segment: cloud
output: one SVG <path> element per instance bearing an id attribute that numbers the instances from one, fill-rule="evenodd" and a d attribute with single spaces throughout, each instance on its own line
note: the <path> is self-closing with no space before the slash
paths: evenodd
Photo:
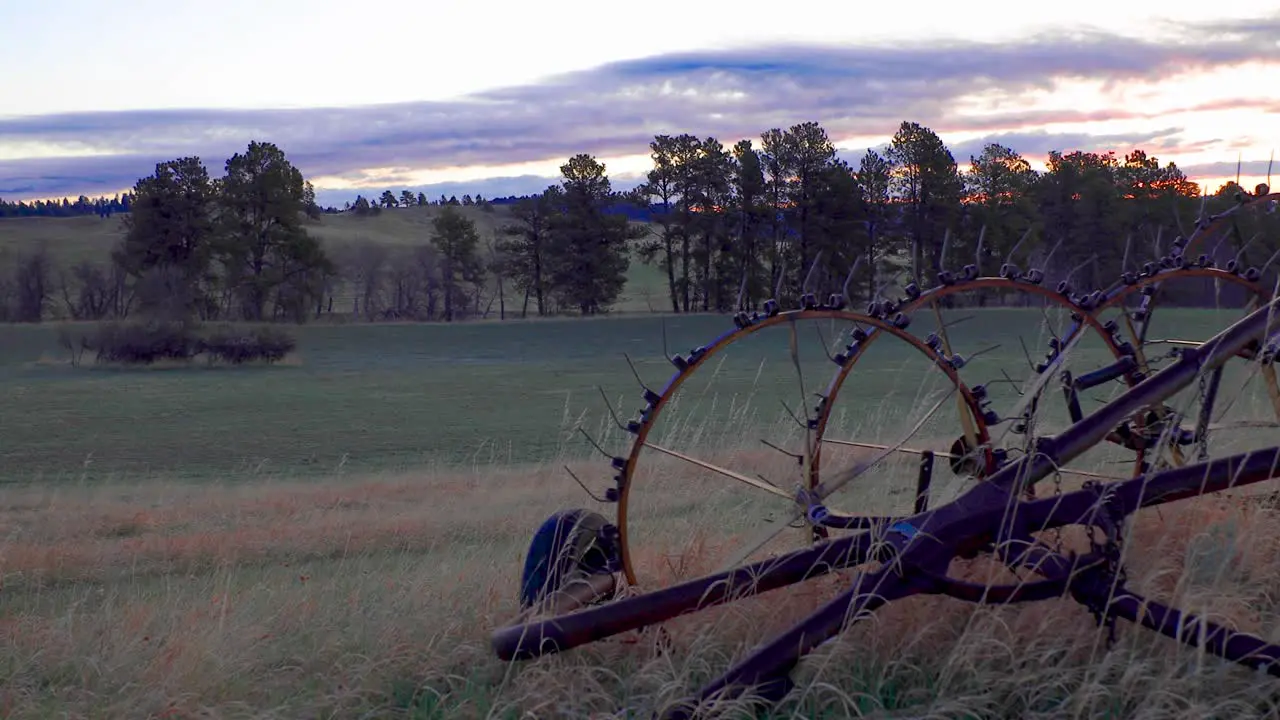
<path id="1" fill-rule="evenodd" d="M 1274 161 L 1266 159 L 1244 160 L 1240 163 L 1239 170 L 1242 177 L 1242 184 L 1245 178 L 1264 178 L 1270 173 L 1272 180 L 1272 185 L 1276 186 L 1280 177 L 1280 160 Z M 1234 178 L 1237 172 L 1237 162 L 1213 162 L 1188 165 L 1182 169 L 1189 174 L 1204 177 L 1229 177 Z"/>
<path id="2" fill-rule="evenodd" d="M 134 154 L 104 156 L 39 158 L 26 160 L 0 161 L 0 197 L 17 198 L 68 194 L 77 195 L 81 194 L 92 195 L 117 192 L 133 185 L 137 178 L 153 172 L 155 163 L 171 158 Z"/>
<path id="3" fill-rule="evenodd" d="M 1135 148 L 1142 148 L 1158 156 L 1161 149 L 1181 132 L 1181 128 L 1173 127 L 1145 132 L 1105 134 L 1073 133 L 1058 133 L 1043 131 L 1031 131 L 999 133 L 957 143 L 951 143 L 948 147 L 959 164 L 966 164 L 971 157 L 979 156 L 986 145 L 996 143 L 1012 149 L 1027 158 L 1038 158 L 1047 156 L 1050 151 L 1070 152 L 1077 150 L 1088 152 L 1105 152 L 1113 149 L 1119 156 Z"/>
<path id="4" fill-rule="evenodd" d="M 275 142 L 308 177 L 339 177 L 352 186 L 405 183 L 415 171 L 472 166 L 499 166 L 564 158 L 581 151 L 604 157 L 644 153 L 654 134 L 688 132 L 730 140 L 815 119 L 834 137 L 889 137 L 903 118 L 922 122 L 943 134 L 999 131 L 1054 122 L 1091 122 L 1152 117 L 1133 107 L 1091 111 L 1014 109 L 973 118 L 956 109 L 958 99 L 981 94 L 1012 98 L 1074 77 L 1116 83 L 1128 80 L 1157 80 L 1178 73 L 1257 61 L 1280 62 L 1280 17 L 1255 21 L 1186 28 L 1181 42 L 1139 40 L 1098 32 L 1038 36 L 1016 44 L 948 43 L 863 47 L 793 45 L 682 53 L 609 64 L 535 84 L 485 92 L 458 100 L 355 107 L 275 110 L 145 110 L 0 118 L 0 147 L 80 145 L 113 155 L 0 160 L 0 193 L 22 196 L 74 194 L 119 190 L 152 171 L 155 163 L 183 155 L 201 155 L 213 174 L 220 174 L 224 160 L 254 139 Z M 996 132 L 1024 155 L 1043 149 L 1074 149 L 1100 141 L 1093 135 L 1048 134 Z M 1160 139 L 1133 134 L 1108 136 L 1120 144 Z M 953 147 L 958 162 L 967 160 L 972 140 Z"/>

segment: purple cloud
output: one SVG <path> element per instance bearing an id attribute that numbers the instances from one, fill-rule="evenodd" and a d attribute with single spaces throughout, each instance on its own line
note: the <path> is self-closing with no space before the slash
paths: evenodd
<path id="1" fill-rule="evenodd" d="M 1108 137 L 997 131 L 1049 122 L 1151 117 L 1129 107 L 1100 112 L 1012 111 L 978 119 L 959 116 L 953 109 L 956 99 L 980 91 L 1012 94 L 1051 86 L 1056 79 L 1151 80 L 1194 69 L 1230 66 L 1248 61 L 1280 62 L 1280 16 L 1246 23 L 1223 23 L 1186 29 L 1188 41 L 1178 43 L 1137 40 L 1100 32 L 1041 36 L 1010 44 L 949 43 L 888 47 L 785 46 L 676 54 L 610 64 L 532 85 L 485 92 L 459 101 L 294 110 L 169 110 L 66 114 L 0 119 L 0 147 L 7 142 L 80 143 L 119 154 L 105 156 L 0 160 L 0 195 L 26 197 L 115 191 L 150 173 L 157 162 L 184 155 L 200 155 L 216 176 L 225 159 L 254 139 L 279 144 L 306 175 L 345 177 L 355 185 L 367 168 L 399 168 L 377 182 L 393 182 L 409 170 L 559 160 L 581 151 L 603 156 L 644 153 L 654 134 L 686 132 L 723 138 L 756 137 L 765 129 L 816 119 L 835 137 L 890 135 L 904 118 L 919 121 L 942 133 L 983 131 L 1027 155 L 1113 144 L 1177 146 L 1196 140 L 1176 137 L 1177 129 Z M 982 148 L 973 141 L 952 147 L 959 163 Z"/>
<path id="2" fill-rule="evenodd" d="M 1143 148 L 1152 154 L 1181 132 L 1181 128 L 1172 127 L 1145 132 L 1092 135 L 1087 133 L 1059 133 L 1040 131 L 1032 131 L 1000 133 L 962 142 L 949 144 L 949 148 L 958 164 L 964 164 L 980 154 L 986 145 L 996 143 L 1012 149 L 1029 158 L 1045 157 L 1051 151 L 1069 152 L 1077 150 L 1089 152 L 1103 152 L 1114 149 L 1120 154 L 1132 148 Z"/>
<path id="3" fill-rule="evenodd" d="M 1201 163 L 1189 165 L 1182 169 L 1186 172 L 1197 176 L 1212 177 L 1234 177 L 1239 169 L 1242 178 L 1252 177 L 1265 177 L 1270 173 L 1272 180 L 1271 185 L 1276 188 L 1280 183 L 1280 160 L 1260 159 L 1256 160 L 1243 160 L 1237 169 L 1237 162 L 1223 162 Z M 1241 184 L 1247 184 L 1243 179 Z"/>

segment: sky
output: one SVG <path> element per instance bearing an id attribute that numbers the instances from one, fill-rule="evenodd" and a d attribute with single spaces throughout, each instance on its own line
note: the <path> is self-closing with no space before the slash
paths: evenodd
<path id="1" fill-rule="evenodd" d="M 0 97 L 0 196 L 7 200 L 121 193 L 165 160 L 197 154 L 216 177 L 229 157 L 254 140 L 275 142 L 315 185 L 321 205 L 337 204 L 389 190 L 492 197 L 536 192 L 557 181 L 559 165 L 575 153 L 588 152 L 604 162 L 616 188 L 632 187 L 650 166 L 648 144 L 655 134 L 689 132 L 731 143 L 812 119 L 823 124 L 843 157 L 855 163 L 867 149 L 884 146 L 904 119 L 938 131 L 962 167 L 989 142 L 1004 143 L 1041 167 L 1049 151 L 1145 151 L 1180 167 L 1211 192 L 1239 172 L 1247 189 L 1265 178 L 1271 153 L 1280 146 L 1280 0 L 1242 3 L 1096 1 L 899 3 L 715 0 L 669 0 L 611 4 L 570 0 L 468 3 L 445 0 L 369 5 L 333 0 L 0 0 L 0 67 L 6 68 L 6 91 Z"/>

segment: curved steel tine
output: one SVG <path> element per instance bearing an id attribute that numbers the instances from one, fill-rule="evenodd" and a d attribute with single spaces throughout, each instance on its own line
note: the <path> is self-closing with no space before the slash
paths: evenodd
<path id="1" fill-rule="evenodd" d="M 1274 263 L 1277 258 L 1280 258 L 1280 249 L 1278 249 L 1266 262 L 1262 267 L 1260 271 L 1260 277 L 1264 276 L 1269 267 Z"/>
<path id="2" fill-rule="evenodd" d="M 850 269 L 842 286 L 842 293 L 846 303 L 849 303 L 851 298 L 849 291 L 849 287 L 858 268 L 863 260 L 863 256 L 859 253 Z"/>
<path id="3" fill-rule="evenodd" d="M 1016 393 L 1020 396 L 1024 395 L 1024 393 L 1021 389 L 1021 385 L 1025 384 L 1025 381 L 1020 382 L 1016 381 L 1007 374 L 1008 373 L 1001 368 L 1001 373 L 1005 382 L 1011 385 Z M 998 380 L 990 382 L 999 382 Z M 1030 359 L 1028 356 L 1028 360 L 1030 363 Z"/>
<path id="4" fill-rule="evenodd" d="M 956 389 L 953 385 L 921 418 L 906 435 L 893 445 L 887 446 L 871 459 L 856 464 L 842 471 L 830 481 L 824 481 L 811 494 L 811 500 L 823 500 L 879 463 L 885 458 L 895 453 L 915 436 L 952 395 L 956 393 Z M 750 542 L 728 561 L 721 565 L 721 572 L 727 571 L 741 564 L 749 557 L 767 544 L 780 534 L 792 523 L 804 516 L 806 509 L 800 506 L 803 499 L 798 497 L 796 505 L 783 523 L 751 538 Z"/>
<path id="5" fill-rule="evenodd" d="M 1250 363 L 1248 372 L 1239 385 L 1239 390 L 1225 404 L 1218 417 L 1218 422 L 1222 421 L 1238 400 L 1244 396 L 1245 390 L 1254 379 L 1260 374 L 1263 366 L 1259 363 Z M 1266 329 L 1263 334 L 1262 345 L 1266 344 L 1266 339 L 1271 333 L 1272 322 L 1274 314 L 1268 317 Z M 1280 275 L 1278 275 L 1272 291 L 1272 297 L 1277 297 L 1277 293 L 1280 293 Z M 1280 249 L 1272 257 L 1272 261 L 1280 254 Z M 1276 310 L 1273 305 L 1272 311 Z"/>
<path id="6" fill-rule="evenodd" d="M 1032 227 L 1028 227 L 1015 245 L 1007 254 L 1004 260 L 1006 264 L 1010 262 L 1018 250 L 1030 235 L 1032 231 Z"/>
<path id="7" fill-rule="evenodd" d="M 797 461 L 797 463 L 802 465 L 804 460 L 803 456 L 799 454 L 790 452 L 762 438 L 759 441 L 766 446 Z"/>
<path id="8" fill-rule="evenodd" d="M 577 429 L 599 453 L 601 453 L 604 457 L 612 459 L 614 457 L 604 449 L 585 429 L 578 425 Z"/>
<path id="9" fill-rule="evenodd" d="M 879 286 L 876 290 L 873 296 L 873 300 L 883 297 L 883 293 L 885 289 L 892 284 L 896 283 L 899 278 L 905 273 L 905 269 L 899 269 L 894 275 Z"/>
<path id="10" fill-rule="evenodd" d="M 623 354 L 624 358 L 632 372 L 633 375 L 639 385 L 647 394 L 653 392 L 642 379 L 628 353 L 624 352 Z M 664 338 L 664 353 L 666 349 L 665 338 Z"/>
<path id="11" fill-rule="evenodd" d="M 820 344 L 825 354 L 830 361 L 835 362 L 835 358 L 831 352 L 831 348 L 822 331 L 820 323 L 814 323 L 815 331 L 819 338 Z"/>
<path id="12" fill-rule="evenodd" d="M 593 500 L 600 503 L 608 503 L 607 499 L 596 496 L 580 478 L 566 465 L 562 467 L 569 475 L 589 497 Z"/>
<path id="13" fill-rule="evenodd" d="M 1250 246 L 1261 237 L 1261 233 L 1256 233 L 1245 243 L 1244 243 L 1234 257 L 1235 261 L 1238 263 Z"/>
<path id="14" fill-rule="evenodd" d="M 981 276 L 981 257 L 985 238 L 985 234 L 987 227 L 985 223 L 981 226 L 975 252 L 975 266 L 978 271 L 978 275 Z"/>
<path id="15" fill-rule="evenodd" d="M 1042 264 L 1042 268 L 1047 269 L 1053 256 L 1061 246 L 1066 236 L 1061 236 L 1045 258 Z"/>
<path id="16" fill-rule="evenodd" d="M 1230 230 L 1235 228 L 1233 227 L 1222 233 L 1212 248 L 1209 253 L 1209 257 L 1212 258 L 1216 257 L 1218 250 L 1231 234 Z"/>
<path id="17" fill-rule="evenodd" d="M 774 300 L 779 300 L 782 286 L 786 275 L 787 265 L 787 259 L 784 254 L 779 270 L 779 274 L 775 286 L 773 297 Z"/>
<path id="18" fill-rule="evenodd" d="M 1185 238 L 1191 239 L 1195 236 L 1193 232 L 1192 237 L 1188 237 L 1186 230 L 1178 211 L 1176 204 L 1171 204 L 1170 206 L 1179 234 Z"/>
<path id="19" fill-rule="evenodd" d="M 1030 369 L 1034 370 L 1035 364 L 1030 355 L 1029 350 L 1025 343 L 1021 334 L 1018 337 L 1018 338 L 1026 360 Z"/>
<path id="20" fill-rule="evenodd" d="M 779 400 L 780 403 L 794 422 L 802 429 L 808 429 L 808 424 L 801 420 L 799 415 L 795 413 L 785 400 Z"/>
<path id="21" fill-rule="evenodd" d="M 598 390 L 615 425 L 624 432 L 628 432 L 627 427 L 621 422 L 620 418 L 612 404 L 609 400 L 602 386 L 597 385 Z"/>
<path id="22" fill-rule="evenodd" d="M 809 290 L 809 286 L 813 275 L 817 268 L 824 251 L 820 249 L 815 256 L 805 277 L 802 283 L 801 290 L 801 295 L 807 294 Z"/>
<path id="23" fill-rule="evenodd" d="M 1097 257 L 1096 253 L 1090 255 L 1090 257 L 1080 263 L 1071 270 L 1064 279 L 1064 281 L 1069 281 L 1074 274 L 1096 261 Z"/>

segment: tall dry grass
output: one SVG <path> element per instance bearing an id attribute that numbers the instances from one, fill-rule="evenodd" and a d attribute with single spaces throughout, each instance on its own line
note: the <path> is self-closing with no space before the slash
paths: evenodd
<path id="1" fill-rule="evenodd" d="M 0 512 L 0 711 L 7 717 L 564 717 L 637 716 L 691 693 L 753 647 L 834 595 L 849 575 L 829 577 L 667 623 L 665 633 L 632 634 L 533 662 L 507 666 L 491 657 L 486 634 L 515 614 L 519 570 L 530 532 L 547 513 L 583 502 L 580 491 L 552 468 L 492 469 L 456 474 L 406 475 L 236 486 L 121 485 L 93 488 L 26 488 L 7 491 Z M 800 686 L 773 714 L 778 717 L 912 716 L 947 717 L 1275 717 L 1280 684 L 1122 623 L 1116 647 L 1108 649 L 1086 610 L 1066 600 L 1002 608 L 979 608 L 947 599 L 917 597 L 886 607 L 813 655 L 795 672 Z M 1280 520 L 1265 504 L 1207 497 L 1139 515 L 1125 544 L 1133 587 L 1246 630 L 1276 638 Z M 979 560 L 956 564 L 952 573 L 972 579 L 997 577 Z M 703 549 L 732 535 L 706 526 Z M 709 570 L 711 554 L 689 560 Z"/>
<path id="2" fill-rule="evenodd" d="M 639 717 L 690 694 L 760 643 L 813 611 L 853 580 L 853 569 L 668 622 L 660 632 L 631 633 L 533 662 L 506 665 L 492 657 L 487 634 L 516 615 L 519 573 L 533 528 L 553 511 L 591 504 L 557 464 L 534 467 L 477 466 L 467 470 L 201 485 L 149 483 L 8 488 L 0 500 L 0 712 L 6 717 L 344 717 Z M 944 598 L 914 597 L 881 609 L 814 653 L 794 671 L 798 688 L 775 709 L 732 705 L 729 717 L 1146 718 L 1280 716 L 1280 683 L 1122 623 L 1113 647 L 1085 609 L 1066 599 L 1007 607 L 979 607 Z M 1280 519 L 1266 502 L 1214 496 L 1137 514 L 1124 543 L 1131 587 L 1153 597 L 1278 641 Z M 631 496 L 634 559 L 648 588 L 713 570 L 785 508 L 776 498 L 707 470 L 647 450 Z M 776 416 L 749 404 L 733 404 L 728 422 L 683 424 L 675 413 L 652 438 L 714 464 L 765 477 L 788 490 L 801 478 L 795 460 L 756 443 L 761 419 Z M 914 458 L 900 454 L 841 492 L 831 503 L 848 511 L 908 514 L 912 503 Z M 862 408 L 842 430 L 847 438 L 890 439 L 889 408 Z M 952 574 L 970 580 L 1013 581 L 1012 573 L 980 559 L 954 563 Z M 565 456 L 578 474 L 599 486 L 607 476 L 602 460 Z M 964 490 L 939 462 L 934 505 Z M 910 443 L 938 448 L 958 426 L 943 422 Z M 782 550 L 805 543 L 804 529 L 787 529 L 767 549 Z M 845 466 L 868 451 L 831 448 L 826 467 Z M 620 434 L 601 421 L 594 435 L 615 448 Z"/>

